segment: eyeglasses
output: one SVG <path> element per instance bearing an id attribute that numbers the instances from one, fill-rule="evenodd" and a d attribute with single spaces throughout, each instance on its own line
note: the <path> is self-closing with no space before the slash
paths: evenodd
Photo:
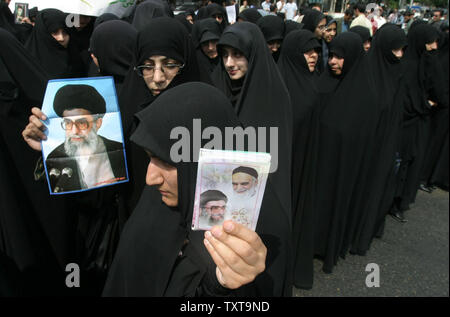
<path id="1" fill-rule="evenodd" d="M 203 207 L 203 208 L 207 210 L 211 210 L 213 212 L 225 211 L 225 210 L 227 206 L 225 205 L 223 206 L 219 206 Z"/>
<path id="2" fill-rule="evenodd" d="M 73 126 L 74 123 L 78 130 L 87 130 L 91 122 L 83 118 L 82 118 L 74 121 L 73 121 L 69 119 L 63 119 L 61 122 L 61 126 L 63 130 L 70 130 L 74 127 Z"/>
<path id="3" fill-rule="evenodd" d="M 167 75 L 174 75 L 178 73 L 185 65 L 184 64 L 168 63 L 164 63 L 159 67 L 160 71 Z M 159 69 L 154 65 L 141 65 L 134 68 L 138 75 L 142 77 L 152 77 L 154 74 L 156 69 Z"/>
<path id="4" fill-rule="evenodd" d="M 318 29 L 322 31 L 326 29 L 327 28 L 326 25 L 320 25 L 316 27 L 318 28 Z"/>

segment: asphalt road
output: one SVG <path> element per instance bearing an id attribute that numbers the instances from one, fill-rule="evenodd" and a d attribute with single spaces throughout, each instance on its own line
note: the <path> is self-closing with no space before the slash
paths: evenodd
<path id="1" fill-rule="evenodd" d="M 332 274 L 325 274 L 321 269 L 323 264 L 317 259 L 314 264 L 315 269 L 314 284 L 312 290 L 302 290 L 294 289 L 294 297 L 343 297 L 352 296 L 359 297 L 363 296 L 416 297 L 423 297 L 449 296 L 449 193 L 441 190 L 437 189 L 431 194 L 419 191 L 416 202 L 405 214 L 408 223 L 400 223 L 388 216 L 384 234 L 381 239 L 374 239 L 371 248 L 366 256 L 348 255 L 345 260 L 339 261 Z M 376 263 L 379 267 L 379 287 L 366 287 L 366 277 L 372 272 L 366 272 L 366 266 L 370 263 Z"/>

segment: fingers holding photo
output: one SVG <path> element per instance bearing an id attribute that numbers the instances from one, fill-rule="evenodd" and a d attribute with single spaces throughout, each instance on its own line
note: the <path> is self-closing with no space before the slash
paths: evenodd
<path id="1" fill-rule="evenodd" d="M 240 286 L 247 284 L 253 281 L 257 275 L 265 270 L 265 263 L 267 250 L 257 233 L 239 224 L 232 221 L 226 221 L 223 226 L 214 226 L 211 231 L 205 231 L 205 245 L 225 280 L 240 281 Z"/>

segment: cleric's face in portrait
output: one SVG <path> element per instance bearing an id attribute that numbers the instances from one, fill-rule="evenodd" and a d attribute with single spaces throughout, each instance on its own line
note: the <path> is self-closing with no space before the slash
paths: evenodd
<path id="1" fill-rule="evenodd" d="M 226 211 L 226 202 L 223 200 L 219 200 L 217 201 L 210 201 L 206 203 L 203 207 L 203 211 L 207 216 L 209 222 L 217 224 L 223 222 Z"/>
<path id="2" fill-rule="evenodd" d="M 102 118 L 96 115 L 92 115 L 90 111 L 82 108 L 74 108 L 76 109 L 64 110 L 61 125 L 65 132 L 65 147 L 66 153 L 70 156 L 95 153 L 95 150 L 97 146 L 97 132 L 100 128 L 102 124 Z"/>
<path id="3" fill-rule="evenodd" d="M 257 179 L 253 176 L 243 172 L 239 172 L 232 175 L 232 184 L 234 193 L 238 195 L 248 195 L 253 196 L 256 191 L 257 181 Z"/>

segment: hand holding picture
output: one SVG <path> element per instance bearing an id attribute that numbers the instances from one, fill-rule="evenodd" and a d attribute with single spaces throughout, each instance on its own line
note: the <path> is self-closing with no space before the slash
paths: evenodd
<path id="1" fill-rule="evenodd" d="M 41 143 L 42 140 L 46 140 L 47 136 L 45 135 L 46 127 L 41 120 L 45 121 L 47 118 L 45 114 L 37 107 L 32 107 L 32 113 L 29 118 L 29 122 L 22 133 L 22 135 L 25 141 L 33 150 L 40 151 L 42 150 Z"/>
<path id="2" fill-rule="evenodd" d="M 216 275 L 220 284 L 225 287 L 231 289 L 236 289 L 251 282 L 261 273 L 265 270 L 265 263 L 267 252 L 266 247 L 257 233 L 238 223 L 229 220 L 224 222 L 223 226 L 214 226 L 210 231 L 205 231 L 205 236 L 204 243 L 209 253 L 217 266 L 216 269 Z"/>

